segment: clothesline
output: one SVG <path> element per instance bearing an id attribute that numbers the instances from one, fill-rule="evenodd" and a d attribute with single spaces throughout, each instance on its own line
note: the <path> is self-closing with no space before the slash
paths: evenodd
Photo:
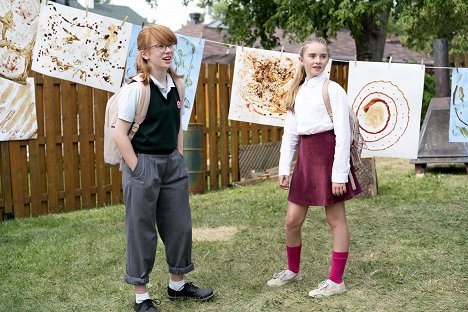
<path id="1" fill-rule="evenodd" d="M 237 46 L 238 45 L 221 42 L 216 41 L 200 38 L 206 41 L 204 42 L 208 42 L 223 45 L 227 46 L 229 48 L 233 48 Z M 431 66 L 425 65 L 425 68 L 436 69 L 455 69 L 460 67 L 442 66 Z M 345 62 L 351 63 L 354 60 L 347 60 L 333 59 L 334 61 Z M 424 65 L 423 61 L 420 65 Z"/>

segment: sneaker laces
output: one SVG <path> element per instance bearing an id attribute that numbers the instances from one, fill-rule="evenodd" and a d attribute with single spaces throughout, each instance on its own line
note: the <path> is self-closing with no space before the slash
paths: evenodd
<path id="1" fill-rule="evenodd" d="M 147 299 L 141 302 L 142 303 L 137 304 L 138 309 L 140 309 L 143 304 L 145 304 L 147 305 L 145 310 L 148 310 L 155 305 L 160 305 L 161 303 L 162 302 L 158 299 Z"/>
<path id="2" fill-rule="evenodd" d="M 326 280 L 324 281 L 323 281 L 318 285 L 318 289 L 326 289 L 329 285 L 328 281 Z"/>
<path id="3" fill-rule="evenodd" d="M 282 270 L 284 271 L 278 272 L 273 274 L 273 278 L 275 279 L 279 279 L 286 275 L 287 271 L 286 270 Z"/>

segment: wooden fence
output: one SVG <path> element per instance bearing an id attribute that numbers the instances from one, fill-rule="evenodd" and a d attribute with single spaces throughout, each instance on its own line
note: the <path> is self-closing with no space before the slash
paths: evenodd
<path id="1" fill-rule="evenodd" d="M 449 56 L 449 62 L 450 66 L 457 67 L 468 67 L 468 53 L 454 53 Z"/>
<path id="2" fill-rule="evenodd" d="M 116 204 L 122 202 L 122 193 L 121 174 L 117 168 L 105 166 L 103 158 L 103 130 L 105 106 L 110 93 L 67 81 L 32 73 L 31 76 L 35 78 L 35 89 L 38 126 L 37 139 L 17 141 L 0 142 L 0 211 L 3 219 L 22 218 Z M 217 64 L 202 64 L 191 122 L 203 124 L 206 159 L 206 190 L 213 190 L 224 187 L 239 179 L 239 146 L 247 144 L 257 144 L 263 142 L 272 142 L 281 140 L 282 128 L 228 120 L 229 103 L 233 73 L 233 65 Z M 331 78 L 340 83 L 346 90 L 347 63 L 337 63 L 332 66 Z"/>

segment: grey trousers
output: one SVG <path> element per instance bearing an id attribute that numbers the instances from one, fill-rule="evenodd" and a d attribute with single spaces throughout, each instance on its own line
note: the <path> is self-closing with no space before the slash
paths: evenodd
<path id="1" fill-rule="evenodd" d="M 189 200 L 188 171 L 182 155 L 176 149 L 171 155 L 157 155 L 139 154 L 137 166 L 133 172 L 125 163 L 123 167 L 123 192 L 126 211 L 125 219 L 126 223 L 126 274 L 124 279 L 127 283 L 135 285 L 142 285 L 147 283 L 155 262 L 158 232 L 165 247 L 167 264 L 171 274 L 184 274 L 193 270 L 194 266 L 191 258 L 192 244 L 192 225 Z"/>

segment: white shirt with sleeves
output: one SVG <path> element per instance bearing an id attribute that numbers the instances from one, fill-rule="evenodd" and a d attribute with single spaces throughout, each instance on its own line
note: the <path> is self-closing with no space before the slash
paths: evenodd
<path id="1" fill-rule="evenodd" d="M 333 117 L 333 123 L 328 114 L 324 103 L 322 89 L 327 75 L 323 73 L 306 81 L 300 87 L 296 95 L 294 113 L 288 110 L 285 120 L 284 131 L 280 153 L 279 170 L 279 175 L 285 175 L 289 176 L 291 164 L 299 139 L 299 135 L 309 135 L 324 132 L 333 129 L 336 137 L 336 141 L 332 173 L 332 183 L 346 183 L 348 180 L 348 176 L 350 168 L 350 139 L 349 116 L 349 109 L 346 93 L 342 87 L 331 80 L 328 89 Z"/>
<path id="2" fill-rule="evenodd" d="M 134 82 L 135 83 L 130 83 L 123 86 L 121 92 L 121 99 L 128 99 L 125 101 L 121 101 L 119 104 L 118 114 L 118 118 L 128 122 L 133 122 L 135 117 L 139 99 L 140 97 L 140 89 L 138 83 Z M 172 78 L 169 73 L 166 75 L 167 83 L 167 88 L 164 87 L 154 76 L 150 75 L 150 78 L 159 89 L 164 97 L 167 99 L 167 96 L 171 89 L 176 87 Z M 184 112 L 184 105 L 181 105 L 181 116 Z"/>

